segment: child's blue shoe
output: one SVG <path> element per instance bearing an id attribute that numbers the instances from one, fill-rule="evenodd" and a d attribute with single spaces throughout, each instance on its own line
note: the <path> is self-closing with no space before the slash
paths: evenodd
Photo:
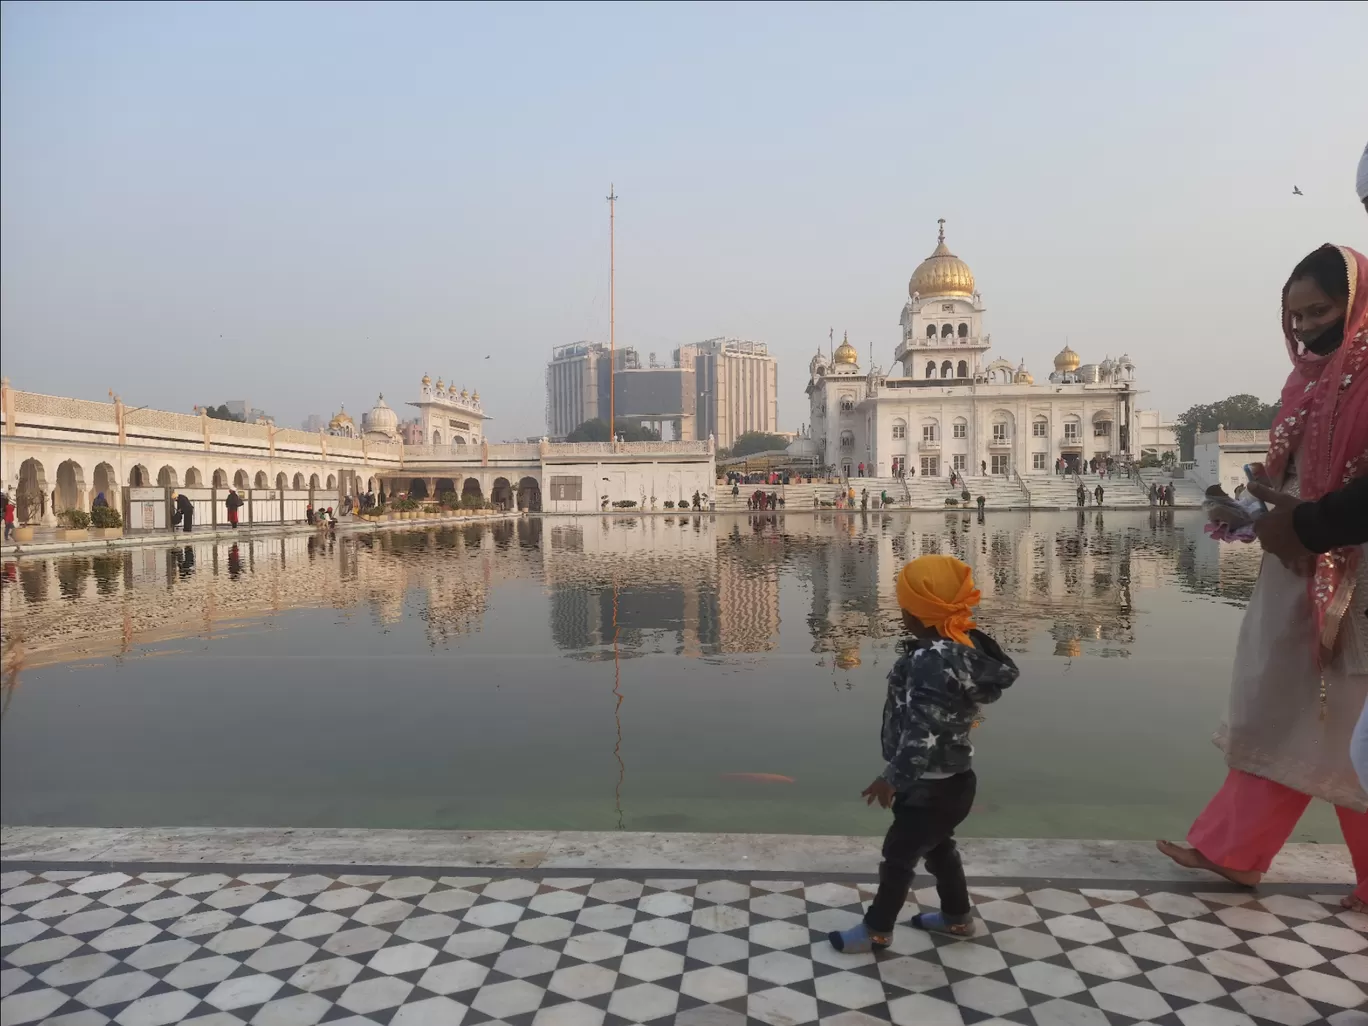
<path id="1" fill-rule="evenodd" d="M 885 950 L 891 942 L 891 936 L 872 934 L 864 923 L 860 924 L 845 931 L 828 933 L 829 941 L 836 950 L 845 953 L 864 953 Z"/>

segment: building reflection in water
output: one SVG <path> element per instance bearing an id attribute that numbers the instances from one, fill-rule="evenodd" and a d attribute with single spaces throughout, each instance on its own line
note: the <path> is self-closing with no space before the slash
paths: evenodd
<path id="1" fill-rule="evenodd" d="M 1010 649 L 1022 650 L 1035 632 L 1050 636 L 1056 656 L 1127 656 L 1135 642 L 1134 602 L 1163 582 L 1239 605 L 1249 599 L 1260 555 L 1252 546 L 1216 545 L 1202 535 L 1200 515 L 1164 512 L 1128 514 L 997 514 L 981 520 L 962 512 L 938 515 L 870 514 L 547 518 L 413 530 L 187 542 L 168 548 L 114 550 L 100 555 L 11 561 L 3 565 L 3 640 L 21 639 L 26 666 L 124 653 L 139 646 L 189 635 L 211 636 L 301 606 L 366 612 L 382 628 L 412 614 L 421 620 L 429 646 L 441 646 L 483 627 L 492 592 L 513 581 L 537 581 L 547 590 L 550 644 L 565 656 L 592 661 L 662 654 L 699 658 L 775 652 L 781 645 L 781 606 L 806 611 L 805 645 L 841 670 L 863 665 L 901 633 L 894 583 L 900 565 L 920 553 L 951 553 L 971 564 L 983 596 L 979 619 Z"/>

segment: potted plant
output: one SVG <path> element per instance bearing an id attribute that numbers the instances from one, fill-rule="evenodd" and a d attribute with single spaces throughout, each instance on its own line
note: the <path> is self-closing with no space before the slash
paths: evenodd
<path id="1" fill-rule="evenodd" d="M 601 496 L 601 511 L 605 511 L 608 509 L 609 501 L 609 496 L 605 494 Z"/>
<path id="2" fill-rule="evenodd" d="M 672 510 L 675 508 L 675 504 L 674 500 L 665 500 L 664 504 L 664 508 L 668 510 Z"/>
<path id="3" fill-rule="evenodd" d="M 34 539 L 34 527 L 30 524 L 19 524 L 14 529 L 11 536 L 12 540 L 15 544 L 26 544 L 31 543 Z"/>
<path id="4" fill-rule="evenodd" d="M 948 507 L 958 507 L 960 501 L 952 497 L 944 499 L 944 504 Z"/>
<path id="5" fill-rule="evenodd" d="M 90 538 L 89 527 L 91 523 L 91 515 L 86 510 L 74 508 L 62 511 L 58 516 L 59 523 L 63 526 L 58 530 L 58 538 L 63 541 L 72 542 L 88 541 Z"/>
<path id="6" fill-rule="evenodd" d="M 964 504 L 970 503 L 971 499 L 971 492 L 966 488 L 962 490 L 960 497 Z"/>
<path id="7" fill-rule="evenodd" d="M 92 509 L 90 515 L 92 527 L 91 533 L 93 537 L 106 540 L 119 538 L 123 537 L 123 521 L 120 511 L 109 506 L 97 506 Z"/>

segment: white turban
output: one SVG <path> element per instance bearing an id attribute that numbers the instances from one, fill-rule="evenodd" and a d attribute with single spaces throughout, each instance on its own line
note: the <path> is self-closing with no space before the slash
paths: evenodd
<path id="1" fill-rule="evenodd" d="M 1368 200 L 1368 146 L 1365 146 L 1364 153 L 1358 165 L 1356 185 L 1357 185 L 1357 195 L 1361 201 Z"/>

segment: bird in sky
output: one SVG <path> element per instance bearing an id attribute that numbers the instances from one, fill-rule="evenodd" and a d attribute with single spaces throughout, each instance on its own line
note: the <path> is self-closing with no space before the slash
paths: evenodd
<path id="1" fill-rule="evenodd" d="M 1293 193 L 1295 195 L 1300 196 L 1304 195 L 1300 189 L 1294 184 Z"/>

